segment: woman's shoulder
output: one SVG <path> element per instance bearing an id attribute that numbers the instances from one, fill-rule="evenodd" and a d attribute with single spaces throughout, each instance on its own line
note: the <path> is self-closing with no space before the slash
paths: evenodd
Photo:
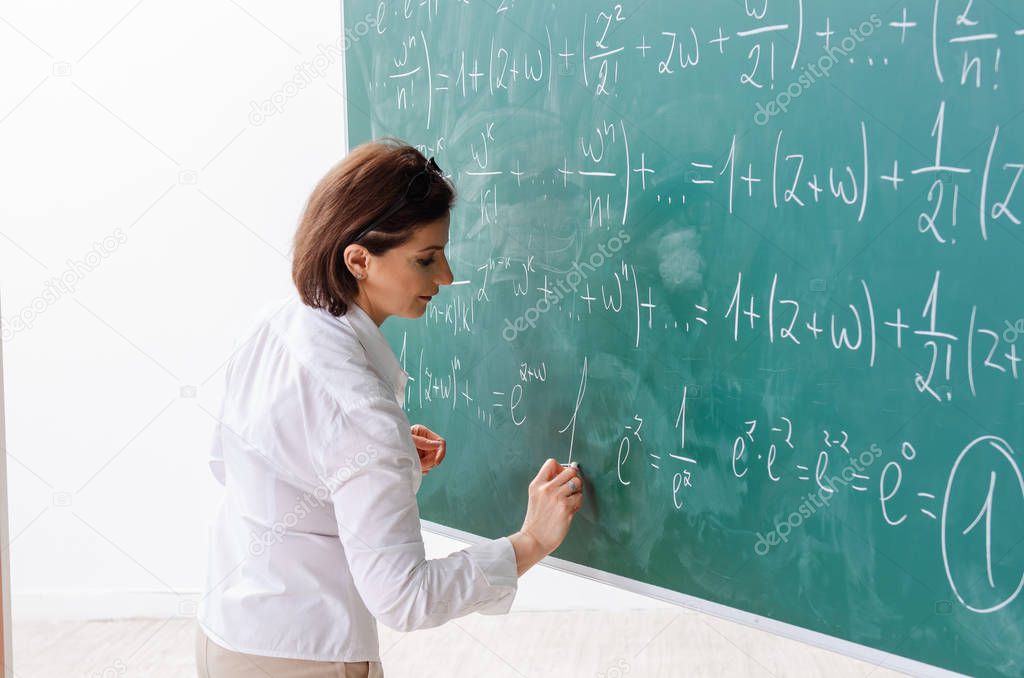
<path id="1" fill-rule="evenodd" d="M 287 352 L 341 405 L 350 405 L 354 402 L 381 397 L 392 397 L 391 390 L 374 369 L 356 331 L 344 316 L 336 317 L 324 310 L 309 307 L 297 299 L 272 323 Z"/>

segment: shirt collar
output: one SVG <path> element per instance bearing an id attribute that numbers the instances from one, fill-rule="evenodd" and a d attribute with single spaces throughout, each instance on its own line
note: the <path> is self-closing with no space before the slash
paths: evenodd
<path id="1" fill-rule="evenodd" d="M 365 352 L 372 367 L 387 383 L 394 393 L 399 405 L 404 407 L 405 391 L 408 375 L 401 367 L 384 335 L 376 324 L 363 309 L 354 303 L 350 303 L 344 316 L 355 332 Z"/>

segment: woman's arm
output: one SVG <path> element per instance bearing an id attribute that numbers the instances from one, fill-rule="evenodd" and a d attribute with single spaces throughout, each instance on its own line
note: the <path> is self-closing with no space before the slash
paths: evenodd
<path id="1" fill-rule="evenodd" d="M 365 399 L 343 409 L 330 443 L 313 457 L 319 476 L 329 486 L 339 533 L 353 582 L 367 608 L 381 623 L 400 631 L 432 627 L 472 612 L 497 613 L 508 612 L 517 588 L 517 556 L 510 540 L 503 538 L 468 547 L 444 558 L 426 559 L 415 492 L 422 471 L 410 435 L 410 428 L 404 413 L 395 401 L 385 397 Z"/>
<path id="2" fill-rule="evenodd" d="M 507 613 L 517 589 L 517 578 L 559 546 L 582 503 L 581 483 L 576 467 L 563 468 L 553 459 L 548 459 L 530 484 L 527 514 L 520 530 L 509 537 L 474 545 L 443 558 L 426 560 L 415 490 L 422 471 L 404 412 L 393 399 L 371 398 L 343 410 L 334 442 L 317 459 L 318 472 L 329 485 L 342 544 L 353 580 L 366 606 L 383 624 L 401 631 L 432 627 L 472 612 Z"/>

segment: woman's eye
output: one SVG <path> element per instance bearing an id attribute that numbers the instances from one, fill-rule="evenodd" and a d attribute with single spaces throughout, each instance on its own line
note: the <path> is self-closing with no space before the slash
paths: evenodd
<path id="1" fill-rule="evenodd" d="M 417 261 L 421 266 L 426 267 L 434 263 L 434 258 L 430 258 L 428 259 L 417 259 Z"/>

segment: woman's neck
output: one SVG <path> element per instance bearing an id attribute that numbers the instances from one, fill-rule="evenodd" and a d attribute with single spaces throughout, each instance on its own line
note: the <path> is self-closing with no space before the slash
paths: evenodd
<path id="1" fill-rule="evenodd" d="M 380 327 L 389 315 L 385 312 L 374 309 L 373 305 L 362 291 L 351 302 L 356 305 L 369 316 L 376 326 Z"/>

